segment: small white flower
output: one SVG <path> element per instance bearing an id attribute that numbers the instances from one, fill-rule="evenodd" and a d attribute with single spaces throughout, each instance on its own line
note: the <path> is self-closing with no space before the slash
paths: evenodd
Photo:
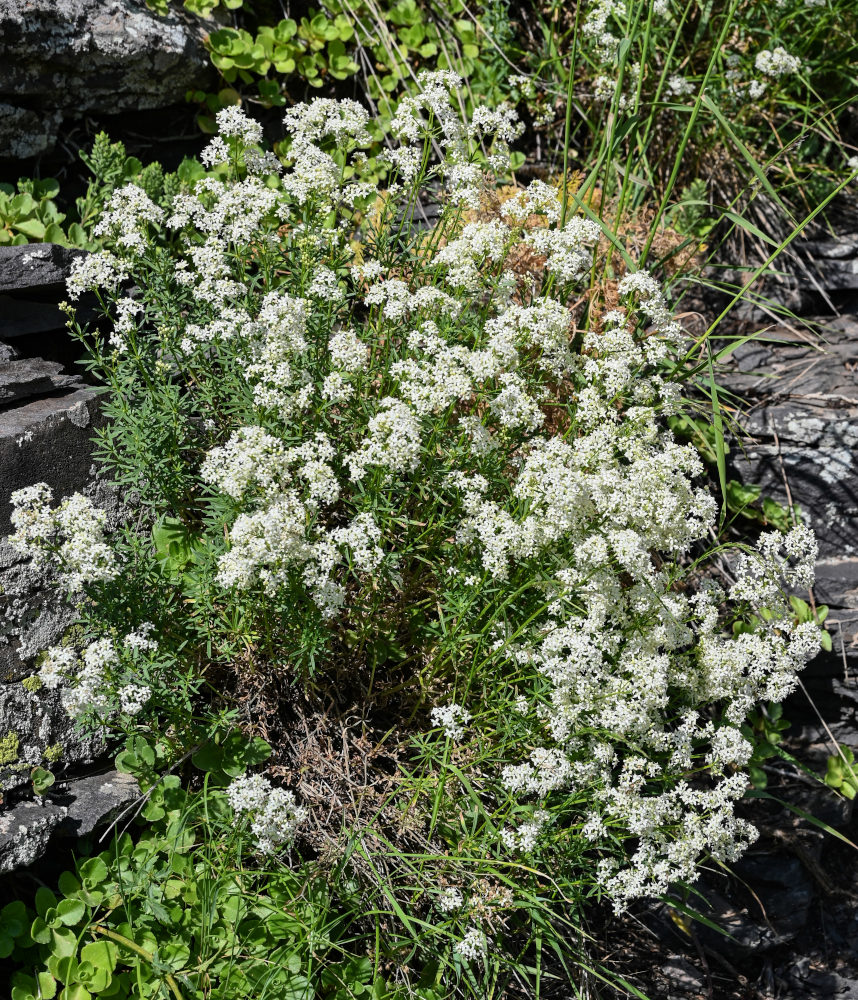
<path id="1" fill-rule="evenodd" d="M 470 961 L 481 961 L 486 957 L 488 949 L 486 937 L 485 933 L 478 928 L 472 926 L 460 941 L 458 941 L 454 947 L 454 951 L 463 958 Z"/>
<path id="2" fill-rule="evenodd" d="M 446 706 L 437 706 L 432 709 L 430 715 L 433 725 L 441 727 L 449 739 L 460 740 L 464 735 L 466 726 L 471 720 L 471 715 L 464 707 L 452 703 Z"/>

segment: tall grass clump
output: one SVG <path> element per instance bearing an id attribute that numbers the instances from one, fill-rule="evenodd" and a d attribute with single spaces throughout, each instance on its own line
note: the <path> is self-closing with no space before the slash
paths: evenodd
<path id="1" fill-rule="evenodd" d="M 549 950 L 574 971 L 587 964 L 584 923 L 588 903 L 605 899 L 617 909 L 695 878 L 702 862 L 735 860 L 757 834 L 735 811 L 753 749 L 740 728 L 756 703 L 783 700 L 820 641 L 815 622 L 796 622 L 787 596 L 811 583 L 816 546 L 809 529 L 762 533 L 755 545 L 714 545 L 717 508 L 695 449 L 674 439 L 666 420 L 684 413 L 683 383 L 700 361 L 639 252 L 575 201 L 542 181 L 498 195 L 519 125 L 511 108 L 479 109 L 464 124 L 458 112 L 459 77 L 446 71 L 422 76 L 420 95 L 403 98 L 391 123 L 390 182 L 383 190 L 352 179 L 370 141 L 368 113 L 355 102 L 320 99 L 288 110 L 289 165 L 262 150 L 260 127 L 234 107 L 218 114 L 219 133 L 202 154 L 210 172 L 164 213 L 134 184 L 117 190 L 99 226 L 107 248 L 78 262 L 68 284 L 71 297 L 94 291 L 102 317 L 86 330 L 74 323 L 102 392 L 107 424 L 96 436 L 97 457 L 123 496 L 126 517 L 114 531 L 84 495 L 57 501 L 43 483 L 15 493 L 14 540 L 78 604 L 82 641 L 46 650 L 38 677 L 61 690 L 69 713 L 127 736 L 130 748 L 158 744 L 163 768 L 182 773 L 187 757 L 223 745 L 224 725 L 267 739 L 273 751 L 265 772 L 222 770 L 220 802 L 251 840 L 243 855 L 309 880 L 323 872 L 334 895 L 345 892 L 376 980 L 425 995 L 499 996 L 514 980 L 537 990 Z M 415 226 L 417 199 L 427 189 L 443 203 L 439 222 L 429 230 Z M 193 996 L 209 995 L 190 960 L 180 970 Z M 338 731 L 332 751 L 310 754 L 311 735 Z"/>

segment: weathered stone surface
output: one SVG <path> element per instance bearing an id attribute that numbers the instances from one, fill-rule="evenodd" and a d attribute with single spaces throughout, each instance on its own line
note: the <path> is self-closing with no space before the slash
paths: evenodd
<path id="1" fill-rule="evenodd" d="M 114 770 L 107 773 L 77 778 L 56 792 L 52 790 L 51 801 L 66 807 L 67 811 L 59 826 L 59 833 L 74 836 L 84 836 L 100 826 L 112 821 L 124 809 L 138 798 L 140 794 L 138 783 L 132 776 Z"/>
<path id="2" fill-rule="evenodd" d="M 43 117 L 30 142 L 21 142 L 26 113 L 74 114 L 158 108 L 181 102 L 188 88 L 206 88 L 215 76 L 203 44 L 206 24 L 176 12 L 162 18 L 149 11 L 143 0 L 0 0 L 0 99 L 8 110 L 0 114 L 0 156 L 33 155 L 50 147 L 56 139 L 56 124 Z"/>
<path id="3" fill-rule="evenodd" d="M 799 330 L 782 327 L 767 330 L 763 339 L 738 347 L 728 376 L 721 381 L 747 402 L 747 413 L 742 422 L 750 437 L 740 446 L 734 444 L 730 457 L 731 473 L 744 482 L 758 484 L 765 494 L 785 503 L 791 499 L 816 531 L 820 551 L 814 595 L 816 602 L 831 607 L 828 625 L 835 649 L 809 666 L 805 675 L 809 691 L 838 738 L 858 738 L 858 355 L 858 318 L 847 316 L 825 321 L 818 338 Z M 825 738 L 821 727 L 808 716 L 812 739 Z"/>
<path id="4" fill-rule="evenodd" d="M 0 536 L 10 532 L 11 507 L 8 498 L 11 491 L 41 481 L 46 482 L 61 496 L 78 490 L 87 480 L 91 463 L 91 439 L 94 423 L 98 418 L 95 391 L 78 382 L 73 384 L 73 391 L 57 398 L 40 399 L 0 412 L 0 467 L 3 473 L 3 502 L 0 508 Z"/>
<path id="5" fill-rule="evenodd" d="M 809 958 L 803 958 L 789 970 L 783 990 L 777 994 L 785 1000 L 837 1000 L 858 1000 L 858 980 L 846 978 L 838 973 L 825 968 L 814 967 Z"/>
<path id="6" fill-rule="evenodd" d="M 18 358 L 19 354 L 16 348 L 13 346 L 4 342 L 0 341 L 0 365 L 3 365 Z"/>
<path id="7" fill-rule="evenodd" d="M 59 299 L 64 297 L 66 279 L 72 262 L 79 257 L 85 255 L 85 251 L 66 248 L 55 244 L 44 243 L 15 246 L 0 246 L 0 293 L 39 290 L 43 292 L 56 292 Z M 6 317 L 0 314 L 0 332 Z"/>
<path id="8" fill-rule="evenodd" d="M 47 801 L 26 801 L 18 804 L 10 810 L 0 813 L 0 873 L 13 871 L 31 864 L 43 854 L 54 831 L 66 814 L 66 807 Z"/>
<path id="9" fill-rule="evenodd" d="M 28 109 L 0 102 L 0 140 L 4 141 L 0 152 L 0 156 L 15 159 L 24 159 L 37 156 L 51 149 L 54 144 L 63 117 L 61 112 L 44 110 L 38 113 Z"/>
<path id="10" fill-rule="evenodd" d="M 59 785 L 44 797 L 20 802 L 0 813 L 0 874 L 28 866 L 44 854 L 53 836 L 83 836 L 112 821 L 139 797 L 139 788 L 134 778 L 116 771 L 106 773 L 76 778 Z"/>
<path id="11" fill-rule="evenodd" d="M 696 996 L 703 995 L 706 986 L 705 977 L 701 972 L 693 967 L 689 961 L 678 955 L 670 955 L 667 962 L 661 966 L 661 972 L 670 983 L 677 996 L 681 995 L 685 996 L 690 995 Z"/>
<path id="12" fill-rule="evenodd" d="M 40 395 L 61 392 L 73 387 L 81 388 L 80 380 L 73 376 L 63 374 L 61 364 L 40 359 L 25 358 L 0 364 L 0 406 L 6 405 Z"/>
<path id="13" fill-rule="evenodd" d="M 6 790 L 26 784 L 29 768 L 42 763 L 45 749 L 59 745 L 62 749 L 61 763 L 66 767 L 95 760 L 106 749 L 101 733 L 85 733 L 78 728 L 62 706 L 60 689 L 29 692 L 20 683 L 0 684 L 0 739 L 11 732 L 17 734 L 19 741 L 18 761 L 9 766 L 0 767 L 0 787 Z"/>
<path id="14" fill-rule="evenodd" d="M 94 422 L 100 419 L 96 405 L 96 394 L 90 389 L 82 387 L 62 397 L 40 399 L 0 412 L 0 469 L 2 473 L 3 490 L 0 499 L 0 538 L 11 531 L 11 492 L 37 482 L 46 482 L 54 489 L 57 499 L 82 489 L 90 478 L 91 460 L 91 437 Z M 47 646 L 56 643 L 73 619 L 73 613 L 61 594 L 15 550 L 6 541 L 0 541 L 0 681 L 17 679 L 30 672 L 26 662 Z"/>

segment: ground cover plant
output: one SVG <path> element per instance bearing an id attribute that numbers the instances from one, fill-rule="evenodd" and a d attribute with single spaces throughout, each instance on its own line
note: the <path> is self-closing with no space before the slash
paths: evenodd
<path id="1" fill-rule="evenodd" d="M 755 545 L 718 542 L 719 509 L 695 447 L 676 440 L 667 419 L 689 414 L 688 381 L 711 370 L 710 341 L 692 341 L 670 312 L 659 278 L 571 185 L 502 188 L 520 126 L 509 106 L 460 117 L 458 76 L 428 73 L 391 119 L 390 177 L 383 189 L 355 177 L 371 138 L 369 113 L 357 102 L 322 99 L 287 110 L 288 165 L 264 149 L 260 126 L 235 107 L 218 113 L 219 134 L 200 155 L 209 173 L 162 208 L 134 183 L 116 190 L 95 231 L 105 247 L 74 265 L 69 298 L 94 291 L 103 317 L 88 329 L 76 325 L 110 420 L 97 437 L 97 458 L 120 492 L 125 515 L 113 526 L 85 495 L 57 498 L 41 483 L 13 494 L 15 542 L 78 605 L 75 641 L 45 650 L 30 686 L 61 687 L 68 713 L 126 738 L 118 765 L 140 776 L 144 797 L 136 828 L 36 900 L 36 914 L 6 913 L 21 970 L 15 997 L 62 996 L 489 996 L 544 989 L 549 952 L 579 987 L 582 973 L 608 977 L 587 958 L 586 908 L 601 899 L 617 908 L 692 880 L 705 860 L 735 860 L 756 834 L 734 811 L 760 758 L 745 719 L 762 703 L 781 702 L 820 643 L 818 624 L 789 603 L 790 591 L 811 586 L 816 543 L 807 527 L 762 532 Z M 288 959 L 271 950 L 273 907 L 294 922 Z M 434 227 L 417 226 L 419 193 L 431 190 L 443 209 Z"/>

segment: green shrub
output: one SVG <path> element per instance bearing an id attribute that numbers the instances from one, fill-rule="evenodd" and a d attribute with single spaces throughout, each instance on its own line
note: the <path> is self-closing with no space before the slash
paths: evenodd
<path id="1" fill-rule="evenodd" d="M 459 78 L 443 72 L 422 77 L 420 97 L 403 97 L 391 122 L 390 186 L 382 191 L 352 178 L 372 140 L 367 112 L 356 103 L 321 100 L 289 109 L 290 169 L 261 148 L 261 128 L 235 107 L 218 113 L 219 134 L 201 155 L 210 172 L 163 210 L 138 185 L 119 187 L 94 231 L 108 248 L 75 264 L 68 292 L 96 291 L 104 316 L 83 338 L 109 420 L 96 438 L 96 454 L 127 497 L 130 516 L 117 530 L 80 494 L 55 505 L 44 483 L 14 493 L 14 542 L 77 600 L 88 637 L 83 649 L 50 649 L 38 673 L 76 717 L 106 721 L 133 740 L 166 731 L 180 756 L 227 718 L 280 734 L 269 774 L 301 775 L 298 797 L 259 774 L 236 778 L 227 794 L 238 824 L 248 818 L 258 852 L 276 855 L 294 840 L 296 873 L 306 873 L 314 850 L 333 861 L 332 884 L 357 886 L 374 961 L 430 973 L 445 988 L 479 996 L 526 972 L 535 947 L 577 957 L 586 903 L 604 897 L 618 906 L 694 878 L 702 861 L 736 859 L 756 832 L 735 814 L 755 748 L 740 729 L 757 702 L 781 701 L 820 642 L 817 622 L 797 619 L 787 593 L 811 585 L 816 546 L 808 528 L 762 534 L 757 545 L 711 546 L 718 513 L 695 448 L 677 442 L 665 418 L 687 412 L 681 386 L 709 364 L 709 343 L 688 341 L 656 281 L 582 199 L 538 181 L 502 200 L 497 187 L 519 128 L 509 107 L 458 116 Z M 299 737 L 322 704 L 343 724 L 343 764 L 323 753 L 304 758 Z M 185 793 L 146 756 L 153 788 L 146 807 L 153 823 L 170 816 Z M 418 193 L 439 190 L 441 221 L 428 231 L 414 225 Z M 361 720 L 362 781 L 346 770 L 348 719 Z M 368 221 L 357 250 L 351 243 L 357 212 Z M 719 575 L 724 555 L 732 559 L 732 578 Z"/>

